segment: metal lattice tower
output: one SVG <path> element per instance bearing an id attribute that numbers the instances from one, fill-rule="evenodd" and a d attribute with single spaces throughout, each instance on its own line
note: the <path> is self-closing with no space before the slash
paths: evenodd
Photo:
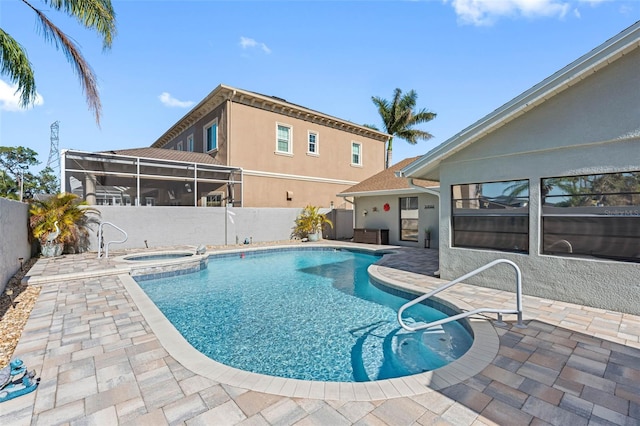
<path id="1" fill-rule="evenodd" d="M 51 142 L 49 155 L 47 163 L 47 167 L 50 167 L 55 175 L 55 176 L 59 176 L 60 172 L 60 164 L 59 141 L 59 121 L 56 121 L 49 126 L 51 130 L 50 135 L 50 142 Z"/>

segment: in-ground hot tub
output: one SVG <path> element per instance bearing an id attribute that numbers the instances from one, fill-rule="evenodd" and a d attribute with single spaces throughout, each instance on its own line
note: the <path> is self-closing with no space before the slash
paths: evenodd
<path id="1" fill-rule="evenodd" d="M 168 260 L 180 259 L 189 257 L 194 255 L 194 253 L 185 251 L 164 252 L 142 253 L 127 255 L 121 258 L 126 261 L 145 262 Z"/>

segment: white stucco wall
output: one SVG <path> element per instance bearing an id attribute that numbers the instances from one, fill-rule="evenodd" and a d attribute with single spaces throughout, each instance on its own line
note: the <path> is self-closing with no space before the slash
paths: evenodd
<path id="1" fill-rule="evenodd" d="M 128 241 L 123 244 L 111 244 L 110 250 L 129 248 L 145 248 L 145 239 L 149 247 L 163 247 L 175 245 L 225 245 L 225 208 L 170 207 L 95 206 L 101 213 L 101 220 L 112 223 L 128 232 Z M 256 242 L 289 240 L 295 219 L 302 210 L 297 208 L 228 208 L 232 220 L 227 220 L 227 244 L 236 244 L 236 236 L 241 244 L 248 237 Z M 108 226 L 104 226 L 104 242 L 122 239 L 122 234 Z M 93 233 L 91 250 L 97 251 L 97 225 Z"/>
<path id="2" fill-rule="evenodd" d="M 355 228 L 389 229 L 389 244 L 417 247 L 424 247 L 425 229 L 431 227 L 431 248 L 438 248 L 438 233 L 439 201 L 437 196 L 425 193 L 411 192 L 411 193 L 376 196 L 363 196 L 355 198 Z M 418 196 L 419 242 L 400 241 L 400 233 L 399 198 Z M 383 207 L 387 202 L 391 208 L 385 212 Z M 363 215 L 363 210 L 367 210 L 367 216 Z"/>
<path id="3" fill-rule="evenodd" d="M 23 258 L 23 262 L 29 259 L 31 255 L 31 245 L 28 241 L 28 204 L 6 199 L 7 198 L 0 198 L 0 293 L 4 290 L 10 278 L 19 270 L 20 266 L 19 258 Z"/>
<path id="4" fill-rule="evenodd" d="M 567 258 L 540 254 L 540 178 L 550 177 L 640 170 L 640 48 L 636 50 L 497 130 L 446 160 L 440 166 L 441 190 L 440 235 L 440 257 L 441 277 L 452 280 L 496 258 L 506 258 L 515 261 L 522 269 L 524 278 L 523 289 L 526 294 L 630 313 L 640 314 L 640 264 L 590 259 Z M 450 186 L 454 184 L 530 179 L 530 254 L 522 255 L 491 251 L 454 248 L 450 247 Z M 512 270 L 508 266 L 500 267 L 468 281 L 476 284 L 513 291 L 515 287 Z"/>

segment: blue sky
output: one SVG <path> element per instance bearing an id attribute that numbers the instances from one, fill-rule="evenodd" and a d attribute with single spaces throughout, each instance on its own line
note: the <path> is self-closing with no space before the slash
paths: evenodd
<path id="1" fill-rule="evenodd" d="M 110 51 L 103 52 L 99 38 L 59 12 L 49 11 L 48 16 L 76 41 L 98 77 L 103 108 L 101 126 L 97 127 L 93 115 L 88 109 L 78 80 L 63 54 L 40 37 L 33 12 L 19 0 L 0 0 L 0 26 L 26 48 L 35 73 L 39 101 L 29 109 L 17 109 L 14 91 L 5 75 L 0 76 L 0 146 L 27 146 L 37 151 L 44 166 L 49 156 L 51 123 L 60 121 L 59 147 L 92 151 L 148 146 L 220 83 L 285 99 L 291 102 L 356 123 L 382 126 L 371 95 L 390 99 L 395 88 L 417 91 L 419 107 L 438 113 L 436 119 L 420 127 L 435 136 L 414 146 L 397 139 L 394 143 L 393 163 L 407 157 L 423 154 L 640 19 L 640 3 L 636 0 L 567 0 L 295 1 L 217 1 L 113 0 L 117 16 L 118 33 Z M 47 10 L 45 2 L 31 0 L 33 4 Z"/>

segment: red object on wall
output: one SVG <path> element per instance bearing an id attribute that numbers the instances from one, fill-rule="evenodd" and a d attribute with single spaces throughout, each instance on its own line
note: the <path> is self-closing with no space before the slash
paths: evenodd
<path id="1" fill-rule="evenodd" d="M 390 205 L 387 203 L 385 203 L 383 207 L 384 209 L 384 211 L 389 211 L 390 209 Z"/>

